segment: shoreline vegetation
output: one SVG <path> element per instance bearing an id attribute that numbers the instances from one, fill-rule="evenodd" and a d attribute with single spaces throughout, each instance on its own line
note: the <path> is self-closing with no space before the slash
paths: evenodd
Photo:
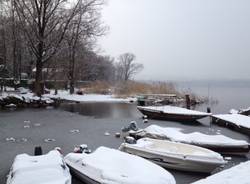
<path id="1" fill-rule="evenodd" d="M 136 102 L 139 97 L 150 95 L 158 96 L 171 95 L 175 96 L 175 101 L 170 102 L 175 105 L 185 104 L 185 97 L 186 93 L 178 90 L 177 89 L 174 83 L 162 82 L 141 82 L 129 80 L 129 81 L 117 83 L 115 85 L 108 82 L 102 81 L 98 81 L 92 82 L 87 85 L 83 87 L 76 88 L 75 92 L 74 94 L 70 94 L 69 90 L 61 89 L 45 89 L 46 93 L 40 97 L 33 93 L 28 88 L 19 87 L 16 91 L 14 88 L 8 87 L 4 91 L 0 93 L 0 106 L 3 108 L 30 107 L 38 107 L 57 106 L 61 103 L 66 103 L 95 102 Z M 189 93 L 191 105 L 195 105 L 209 102 L 208 101 L 208 98 L 199 96 L 193 93 Z"/>

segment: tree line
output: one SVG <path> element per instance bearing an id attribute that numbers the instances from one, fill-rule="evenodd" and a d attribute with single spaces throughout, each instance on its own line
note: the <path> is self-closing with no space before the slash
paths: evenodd
<path id="1" fill-rule="evenodd" d="M 79 80 L 88 81 L 101 80 L 112 81 L 129 80 L 132 76 L 143 68 L 142 64 L 135 63 L 135 54 L 127 53 L 120 55 L 117 62 L 110 56 L 104 56 L 95 51 L 98 37 L 103 36 L 107 33 L 108 27 L 101 21 L 101 11 L 104 5 L 104 0 L 77 0 L 73 1 L 67 0 L 0 0 L 0 77 L 2 85 L 6 77 L 13 78 L 17 84 L 23 77 L 34 80 L 34 86 L 33 91 L 40 96 L 43 92 L 45 80 L 51 80 L 55 81 L 62 80 L 68 81 L 70 93 L 74 93 L 75 83 Z"/>

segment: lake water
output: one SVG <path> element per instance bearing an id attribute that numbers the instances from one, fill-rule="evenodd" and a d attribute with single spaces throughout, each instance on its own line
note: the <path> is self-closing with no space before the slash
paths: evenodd
<path id="1" fill-rule="evenodd" d="M 209 134 L 215 134 L 219 129 L 221 133 L 230 137 L 250 141 L 248 136 L 235 132 L 225 128 L 214 125 L 210 126 L 209 119 L 205 118 L 198 123 L 189 124 L 165 121 L 149 120 L 149 124 L 144 124 L 141 118 L 141 114 L 136 109 L 136 104 L 107 103 L 82 103 L 78 104 L 64 104 L 58 109 L 26 109 L 11 111 L 0 111 L 0 183 L 5 183 L 6 176 L 16 154 L 25 153 L 33 154 L 34 147 L 38 145 L 42 146 L 45 153 L 57 146 L 61 147 L 64 154 L 70 153 L 75 145 L 86 143 L 93 150 L 102 145 L 114 148 L 118 148 L 123 140 L 115 137 L 115 133 L 121 131 L 121 127 L 126 126 L 131 121 L 136 121 L 139 127 L 143 128 L 151 124 L 157 124 L 162 126 L 177 127 L 182 128 L 184 132 L 200 131 Z M 220 102 L 211 106 L 214 113 L 226 113 L 232 108 L 240 108 L 250 106 L 250 86 L 247 82 L 242 84 L 236 83 L 224 83 L 220 84 L 216 83 L 210 83 L 209 92 L 210 97 L 218 100 Z M 178 184 L 186 184 L 208 176 L 203 174 L 191 173 L 169 170 L 175 177 Z M 206 82 L 198 83 L 179 83 L 179 88 L 186 91 L 190 89 L 200 95 L 206 96 L 208 93 L 208 85 Z M 244 156 L 233 156 L 231 161 L 227 164 L 225 168 L 230 167 L 240 162 L 248 160 L 250 155 Z M 207 105 L 205 104 L 197 107 L 197 109 L 206 111 Z M 73 184 L 77 184 L 82 182 L 73 177 Z M 105 132 L 109 132 L 111 136 L 105 136 Z"/>

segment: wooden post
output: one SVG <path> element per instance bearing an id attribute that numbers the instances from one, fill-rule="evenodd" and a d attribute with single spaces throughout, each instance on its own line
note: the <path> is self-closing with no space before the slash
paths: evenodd
<path id="1" fill-rule="evenodd" d="M 186 108 L 189 109 L 190 109 L 191 105 L 190 95 L 188 94 L 185 95 L 186 101 Z"/>

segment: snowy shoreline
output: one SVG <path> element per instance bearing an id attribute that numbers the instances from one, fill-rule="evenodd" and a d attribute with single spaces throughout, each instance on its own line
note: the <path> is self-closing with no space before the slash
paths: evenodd
<path id="1" fill-rule="evenodd" d="M 40 97 L 36 96 L 34 93 L 30 92 L 25 93 L 25 94 L 14 92 L 2 93 L 0 96 L 0 106 L 9 108 L 12 107 L 23 107 L 31 105 L 40 107 L 43 106 L 54 106 L 63 102 L 74 102 L 78 103 L 83 102 L 96 102 L 117 103 L 126 103 L 135 102 L 137 98 L 117 98 L 113 95 L 91 94 L 77 95 L 79 94 L 71 94 L 70 95 L 68 91 L 59 90 L 57 95 L 54 95 L 51 91 L 49 94 L 45 94 Z"/>

